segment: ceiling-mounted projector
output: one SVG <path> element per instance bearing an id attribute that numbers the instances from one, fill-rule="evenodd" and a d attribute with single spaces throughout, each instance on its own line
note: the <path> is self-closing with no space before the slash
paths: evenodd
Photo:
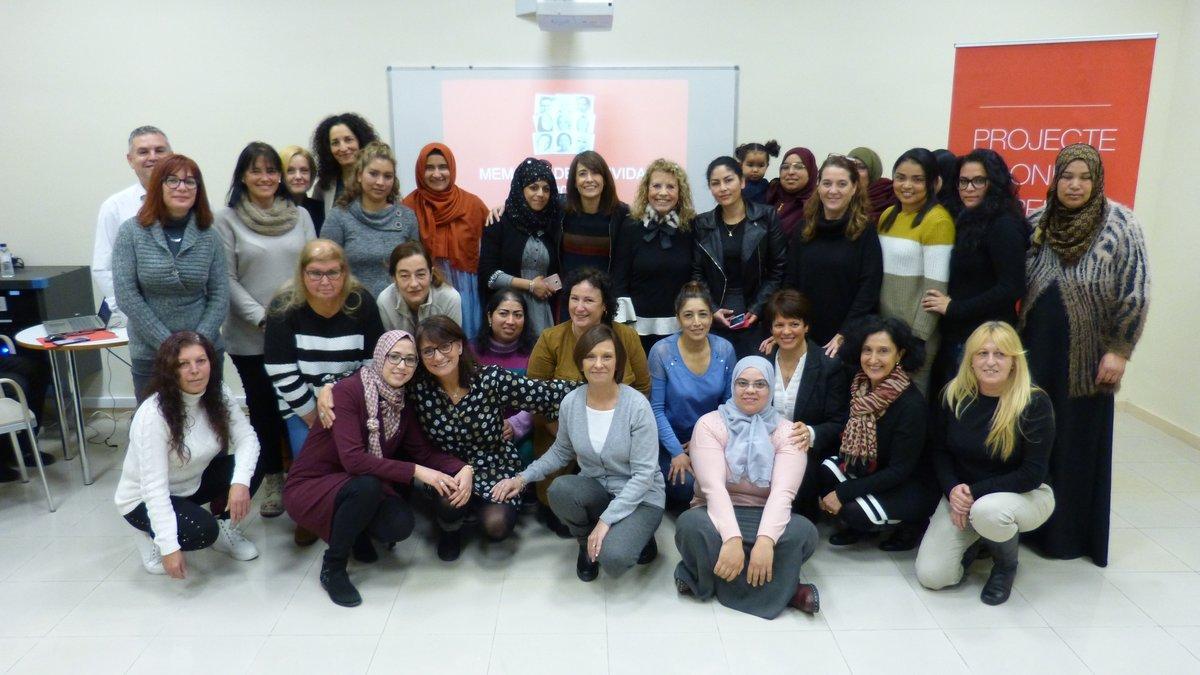
<path id="1" fill-rule="evenodd" d="M 539 28 L 544 31 L 561 32 L 592 31 L 608 31 L 612 29 L 613 15 L 613 3 L 593 0 L 516 0 L 516 12 L 519 17 L 535 13 Z"/>

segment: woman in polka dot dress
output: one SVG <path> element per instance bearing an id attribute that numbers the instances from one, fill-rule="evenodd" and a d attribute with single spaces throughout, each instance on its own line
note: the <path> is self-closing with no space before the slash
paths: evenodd
<path id="1" fill-rule="evenodd" d="M 579 384 L 568 380 L 530 380 L 497 366 L 478 365 L 467 346 L 465 333 L 458 324 L 445 316 L 433 316 L 421 323 L 416 334 L 421 367 L 408 393 L 426 436 L 440 447 L 473 467 L 475 476 L 472 503 L 485 536 L 494 542 L 509 537 L 515 525 L 519 498 L 505 502 L 493 502 L 490 492 L 497 482 L 520 471 L 523 466 L 510 433 L 504 428 L 504 412 L 512 407 L 556 418 L 561 399 Z M 438 513 L 439 536 L 438 556 L 445 561 L 457 559 L 461 549 L 460 529 L 466 509 Z"/>

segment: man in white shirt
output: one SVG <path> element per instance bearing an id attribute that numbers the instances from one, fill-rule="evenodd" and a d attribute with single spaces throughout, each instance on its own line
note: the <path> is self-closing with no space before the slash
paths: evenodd
<path id="1" fill-rule="evenodd" d="M 115 327 L 124 326 L 126 319 L 117 306 L 112 279 L 112 254 L 119 227 L 123 222 L 135 216 L 142 206 L 151 174 L 158 160 L 172 152 L 167 138 L 161 130 L 153 126 L 141 126 L 130 132 L 126 159 L 137 176 L 138 182 L 106 199 L 99 210 L 91 269 L 94 283 L 103 295 L 105 302 L 113 314 L 109 325 Z"/>

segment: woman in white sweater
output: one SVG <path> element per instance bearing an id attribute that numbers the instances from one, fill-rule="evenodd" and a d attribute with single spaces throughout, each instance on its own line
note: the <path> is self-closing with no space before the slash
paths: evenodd
<path id="1" fill-rule="evenodd" d="M 259 452 L 258 440 L 248 420 L 223 384 L 213 345 L 206 337 L 191 331 L 179 331 L 167 338 L 158 349 L 147 398 L 138 408 L 129 429 L 129 444 L 114 500 L 125 520 L 149 537 L 137 537 L 144 568 L 151 574 L 167 574 L 180 580 L 187 575 L 183 552 L 211 547 L 239 560 L 250 560 L 258 556 L 257 548 L 235 527 L 248 513 L 257 480 L 252 479 Z"/>

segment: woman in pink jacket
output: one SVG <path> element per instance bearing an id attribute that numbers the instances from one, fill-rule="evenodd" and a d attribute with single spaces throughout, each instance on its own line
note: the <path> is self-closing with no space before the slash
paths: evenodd
<path id="1" fill-rule="evenodd" d="M 697 421 L 689 449 L 697 487 L 693 507 L 677 519 L 675 540 L 682 557 L 674 573 L 678 592 L 706 600 L 715 596 L 722 605 L 763 618 L 774 619 L 789 605 L 810 614 L 819 611 L 819 597 L 815 585 L 799 583 L 800 568 L 815 549 L 818 536 L 812 522 L 792 511 L 792 504 L 804 474 L 807 458 L 789 439 L 792 426 L 782 421 L 771 404 L 775 368 L 759 355 L 742 358 L 733 369 L 731 399 Z"/>

